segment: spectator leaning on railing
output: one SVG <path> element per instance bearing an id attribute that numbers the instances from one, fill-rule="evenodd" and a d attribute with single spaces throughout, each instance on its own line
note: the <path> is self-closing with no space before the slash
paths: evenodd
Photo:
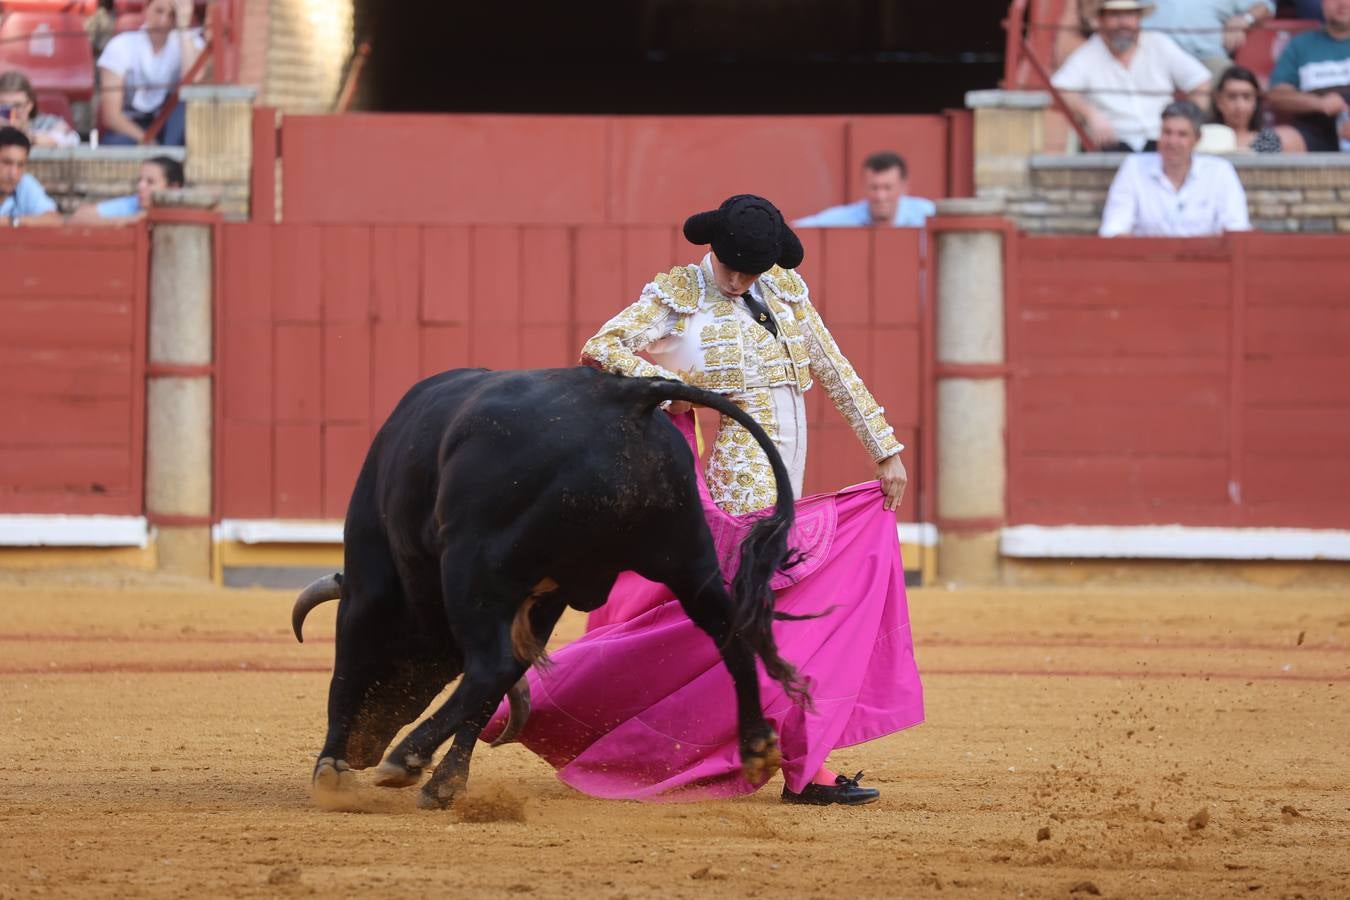
<path id="1" fill-rule="evenodd" d="M 127 145 L 141 143 L 147 129 L 204 47 L 200 29 L 190 28 L 193 9 L 193 0 L 149 0 L 145 3 L 143 28 L 113 36 L 98 59 L 104 144 Z M 181 146 L 185 143 L 185 110 L 180 103 L 170 115 L 158 136 L 158 144 Z"/>
<path id="2" fill-rule="evenodd" d="M 929 200 L 908 195 L 908 167 L 903 157 L 892 151 L 880 151 L 870 155 L 863 161 L 862 174 L 865 198 L 854 203 L 836 206 L 795 221 L 794 227 L 855 227 L 878 226 L 922 227 L 936 209 L 935 204 Z"/>
<path id="3" fill-rule="evenodd" d="M 132 223 L 144 219 L 147 210 L 153 206 L 153 195 L 155 191 L 183 187 L 185 183 L 183 165 L 178 161 L 167 156 L 156 156 L 142 163 L 134 194 L 114 198 L 98 203 L 82 204 L 70 217 L 71 224 L 100 225 L 116 225 Z"/>
<path id="4" fill-rule="evenodd" d="M 1350 0 L 1323 0 L 1324 28 L 1295 36 L 1281 54 L 1271 75 L 1268 101 L 1275 110 L 1294 116 L 1294 126 L 1303 137 L 1309 151 L 1335 151 L 1350 148 Z"/>
<path id="5" fill-rule="evenodd" d="M 31 142 L 23 132 L 11 126 L 0 127 L 0 222 L 11 227 L 60 226 L 63 221 L 56 204 L 46 193 L 36 178 L 27 172 L 28 159 Z"/>
<path id="6" fill-rule="evenodd" d="M 79 135 L 60 117 L 39 112 L 36 93 L 29 79 L 20 71 L 8 71 L 0 75 L 0 125 L 7 124 L 25 132 L 33 146 L 46 147 L 68 147 L 78 145 L 80 141 Z"/>
<path id="7" fill-rule="evenodd" d="M 1107 199 L 1099 234 L 1104 237 L 1130 236 L 1147 237 L 1196 237 L 1251 229 L 1245 192 L 1232 164 L 1222 158 L 1194 153 L 1203 123 L 1200 108 L 1188 101 L 1178 101 L 1168 105 L 1162 113 L 1158 152 L 1127 156 L 1113 180 Z"/>
<path id="8" fill-rule="evenodd" d="M 1209 70 L 1166 35 L 1154 31 L 1141 32 L 1142 15 L 1154 5 L 1136 0 L 1103 0 L 1098 17 L 1099 31 L 1073 53 L 1051 79 L 1076 117 L 1082 121 L 1099 150 L 1152 150 L 1158 136 L 1159 114 L 1177 92 L 1186 93 L 1198 105 L 1207 105 L 1211 76 Z"/>
<path id="9" fill-rule="evenodd" d="M 1169 34 L 1179 46 L 1207 66 L 1216 77 L 1232 64 L 1232 55 L 1245 43 L 1248 30 L 1276 12 L 1275 0 L 1164 0 L 1160 0 L 1157 10 L 1145 20 L 1144 27 Z"/>

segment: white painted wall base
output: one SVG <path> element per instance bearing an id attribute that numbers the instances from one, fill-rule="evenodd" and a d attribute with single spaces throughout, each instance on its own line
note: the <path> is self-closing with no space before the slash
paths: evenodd
<path id="1" fill-rule="evenodd" d="M 23 547 L 57 546 L 64 547 L 132 547 L 145 548 L 149 543 L 150 530 L 145 517 L 125 516 L 21 515 L 0 515 L 0 546 Z"/>
<path id="2" fill-rule="evenodd" d="M 938 542 L 938 533 L 935 525 L 928 523 L 901 523 L 897 525 L 900 543 L 922 546 L 936 546 Z"/>
<path id="3" fill-rule="evenodd" d="M 343 537 L 343 523 L 339 521 L 321 520 L 249 520 L 225 519 L 212 528 L 215 541 L 235 541 L 246 544 L 284 544 L 288 543 L 341 544 Z M 930 523 L 901 523 L 897 528 L 900 543 L 924 546 L 936 546 L 938 537 L 936 527 Z"/>
<path id="4" fill-rule="evenodd" d="M 1024 525 L 1004 528 L 1001 535 L 1001 551 L 1004 556 L 1026 558 L 1089 558 L 1255 560 L 1350 560 L 1350 531 L 1276 528 L 1220 528 L 1179 526 L 1040 526 Z"/>
<path id="5" fill-rule="evenodd" d="M 341 544 L 343 540 L 343 522 L 332 520 L 249 520 L 225 519 L 213 527 L 213 538 L 217 541 L 235 541 L 246 544 Z"/>

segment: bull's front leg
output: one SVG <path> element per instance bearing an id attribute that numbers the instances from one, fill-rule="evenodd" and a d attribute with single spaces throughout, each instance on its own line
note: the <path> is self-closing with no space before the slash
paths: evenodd
<path id="1" fill-rule="evenodd" d="M 754 653 L 748 644 L 731 630 L 731 599 L 724 589 L 720 569 L 704 573 L 679 586 L 667 582 L 681 602 L 681 606 L 692 621 L 713 639 L 733 680 L 737 703 L 739 739 L 743 776 L 752 784 L 758 787 L 767 781 L 779 768 L 781 761 L 778 735 L 764 717 Z"/>

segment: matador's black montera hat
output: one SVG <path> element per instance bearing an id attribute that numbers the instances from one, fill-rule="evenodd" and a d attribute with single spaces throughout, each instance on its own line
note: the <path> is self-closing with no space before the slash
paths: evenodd
<path id="1" fill-rule="evenodd" d="M 750 274 L 759 274 L 777 265 L 787 268 L 794 268 L 801 263 L 804 253 L 800 240 L 787 224 L 779 211 L 770 201 L 756 195 L 742 194 L 725 200 L 718 209 L 692 215 L 684 222 L 683 233 L 687 240 L 696 245 L 711 244 L 714 254 L 725 265 L 737 271 Z"/>

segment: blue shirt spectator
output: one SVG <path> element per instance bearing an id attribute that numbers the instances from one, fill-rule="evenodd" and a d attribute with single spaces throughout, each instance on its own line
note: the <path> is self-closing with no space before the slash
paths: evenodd
<path id="1" fill-rule="evenodd" d="M 794 221 L 795 227 L 866 227 L 874 224 L 867 199 L 853 203 L 832 207 L 815 214 Z M 935 214 L 937 206 L 928 199 L 903 195 L 899 200 L 891 225 L 899 227 L 923 227 L 927 218 Z"/>
<path id="2" fill-rule="evenodd" d="M 1217 75 L 1232 64 L 1232 54 L 1245 42 L 1247 31 L 1264 19 L 1274 15 L 1276 11 L 1275 0 L 1161 0 L 1154 13 L 1145 20 L 1144 27 L 1168 33 L 1178 45 L 1206 65 Z"/>
<path id="3" fill-rule="evenodd" d="M 797 227 L 867 227 L 877 225 L 886 225 L 904 227 L 921 227 L 937 209 L 932 201 L 907 195 L 907 165 L 899 154 L 889 151 L 881 151 L 868 156 L 861 167 L 865 199 L 849 204 L 829 208 L 819 213 L 796 220 L 793 224 Z"/>
<path id="4" fill-rule="evenodd" d="M 56 204 L 47 194 L 37 179 L 27 172 L 30 141 L 22 131 L 10 126 L 0 127 L 0 220 L 12 226 L 29 225 L 60 225 L 62 220 Z"/>
<path id="5" fill-rule="evenodd" d="M 71 223 L 87 225 L 116 225 L 139 221 L 144 218 L 144 212 L 154 205 L 153 197 L 156 191 L 184 187 L 184 168 L 180 162 L 167 156 L 157 156 L 143 162 L 136 186 L 136 194 L 117 197 L 94 204 L 89 203 L 81 205 L 71 217 Z"/>
<path id="6" fill-rule="evenodd" d="M 137 195 L 128 195 L 110 199 L 96 204 L 96 210 L 101 218 L 124 218 L 138 215 L 142 210 L 140 199 Z"/>
<path id="7" fill-rule="evenodd" d="M 18 181 L 12 193 L 7 194 L 0 203 L 0 218 L 11 221 L 17 218 L 47 214 L 57 211 L 57 205 L 45 191 L 41 184 L 33 175 L 25 173 Z"/>

